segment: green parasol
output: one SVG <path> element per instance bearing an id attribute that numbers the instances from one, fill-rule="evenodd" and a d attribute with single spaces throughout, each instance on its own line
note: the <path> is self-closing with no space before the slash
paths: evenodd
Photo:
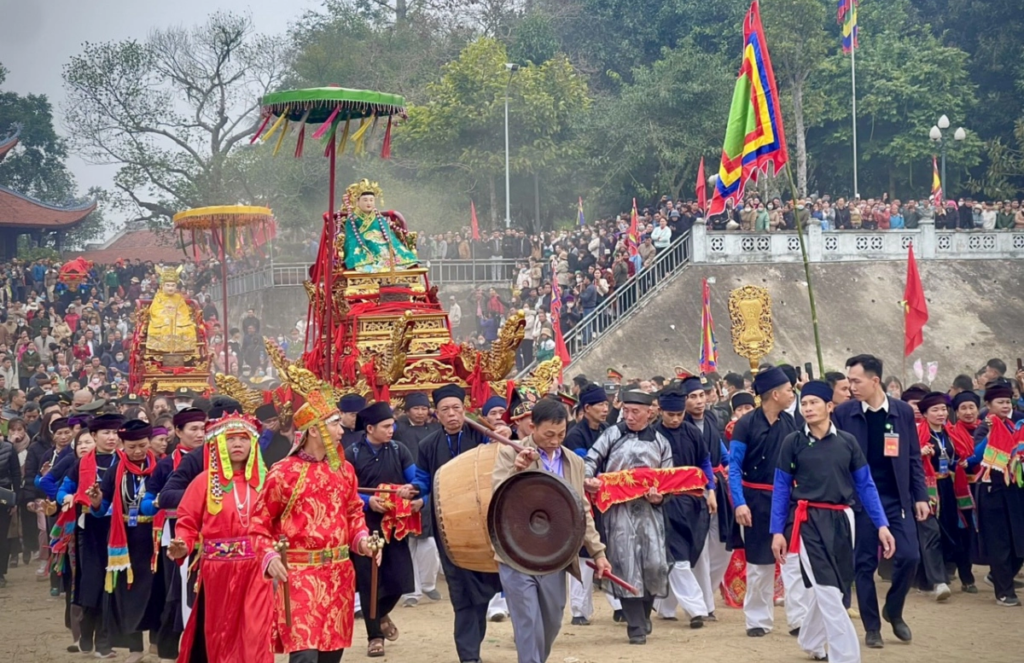
<path id="1" fill-rule="evenodd" d="M 325 215 L 324 240 L 327 244 L 330 261 L 335 259 L 335 189 L 337 153 L 344 153 L 349 142 L 353 143 L 355 155 L 363 154 L 365 141 L 375 130 L 381 118 L 387 118 L 387 125 L 381 148 L 381 158 L 390 158 L 392 124 L 394 116 L 407 117 L 404 98 L 400 95 L 330 86 L 277 92 L 263 96 L 261 111 L 262 122 L 250 143 L 262 138 L 265 143 L 277 134 L 274 155 L 279 151 L 292 123 L 296 123 L 300 126 L 295 152 L 295 157 L 302 157 L 307 125 L 320 125 L 312 135 L 314 139 L 327 138 L 324 156 L 330 158 L 329 179 L 329 213 Z M 331 341 L 324 344 L 325 379 L 330 381 L 331 353 Z M 325 293 L 333 293 L 334 264 L 325 273 Z M 328 331 L 332 330 L 333 305 L 327 304 L 324 325 Z M 336 140 L 339 126 L 343 126 L 340 139 Z"/>
<path id="2" fill-rule="evenodd" d="M 367 133 L 374 131 L 380 119 L 386 117 L 388 121 L 381 153 L 382 158 L 390 158 L 392 117 L 406 118 L 405 100 L 402 96 L 366 90 L 359 90 L 336 87 L 322 87 L 277 92 L 263 96 L 261 112 L 263 121 L 251 142 L 261 138 L 266 142 L 276 134 L 278 139 L 273 152 L 278 152 L 293 122 L 300 126 L 295 156 L 300 157 L 304 146 L 306 125 L 321 125 L 312 135 L 317 140 L 329 134 L 332 144 L 339 125 L 344 123 L 340 141 L 335 151 L 343 153 L 349 141 L 353 143 L 356 154 L 361 154 Z M 329 144 L 324 156 L 329 156 L 331 149 Z M 359 122 L 353 131 L 353 121 Z"/>

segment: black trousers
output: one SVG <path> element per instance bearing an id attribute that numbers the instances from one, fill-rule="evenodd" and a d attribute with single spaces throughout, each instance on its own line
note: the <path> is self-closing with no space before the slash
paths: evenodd
<path id="1" fill-rule="evenodd" d="M 653 607 L 654 597 L 649 594 L 645 594 L 643 598 L 624 598 L 620 599 L 623 614 L 627 622 L 627 634 L 629 638 L 640 636 L 645 636 L 647 633 L 647 627 Z"/>
<path id="2" fill-rule="evenodd" d="M 340 663 L 344 650 L 342 649 L 324 652 L 312 649 L 289 653 L 289 663 Z"/>
<path id="3" fill-rule="evenodd" d="M 895 540 L 896 550 L 893 560 L 892 583 L 886 597 L 886 606 L 891 619 L 901 619 L 906 596 L 912 584 L 920 558 L 916 524 L 913 513 L 904 513 L 898 496 L 880 495 L 882 505 L 889 521 L 889 528 Z M 855 583 L 862 622 L 866 631 L 881 631 L 881 620 L 874 578 L 879 558 L 879 545 L 877 531 L 866 512 L 860 510 L 856 514 Z"/>
<path id="4" fill-rule="evenodd" d="M 942 553 L 941 532 L 938 520 L 934 516 L 930 516 L 927 520 L 917 523 L 917 529 L 921 561 L 916 574 L 917 586 L 923 591 L 932 591 L 937 584 L 949 582 Z"/>
<path id="5" fill-rule="evenodd" d="M 487 604 L 483 603 L 455 609 L 454 636 L 458 658 L 460 662 L 475 661 L 480 661 L 480 647 L 486 633 Z"/>
<path id="6" fill-rule="evenodd" d="M 1018 551 L 1014 545 L 1012 519 L 1016 516 L 1013 501 L 1018 497 L 1009 490 L 989 491 L 979 503 L 978 515 L 979 519 L 979 528 L 986 557 L 990 567 L 992 581 L 996 599 L 1017 597 L 1013 582 L 1014 577 L 1024 561 L 1024 551 Z"/>
<path id="7" fill-rule="evenodd" d="M 104 624 L 102 609 L 88 608 L 82 608 L 80 649 L 84 652 L 96 651 L 102 653 L 106 653 L 112 651 L 112 643 L 108 632 Z"/>
<path id="8" fill-rule="evenodd" d="M 0 507 L 0 578 L 4 578 L 8 569 L 11 552 L 11 539 L 6 538 L 10 527 L 12 519 L 12 514 L 7 507 Z"/>
<path id="9" fill-rule="evenodd" d="M 401 598 L 401 595 L 394 595 L 390 596 L 378 597 L 377 606 L 376 619 L 370 619 L 370 611 L 368 607 L 362 608 L 362 613 L 367 633 L 368 641 L 384 637 L 381 626 L 381 621 L 389 616 L 392 611 L 396 606 Z"/>

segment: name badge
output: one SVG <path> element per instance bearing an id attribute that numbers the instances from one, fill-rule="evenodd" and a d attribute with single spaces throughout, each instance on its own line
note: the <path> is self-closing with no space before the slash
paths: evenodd
<path id="1" fill-rule="evenodd" d="M 133 507 L 129 509 L 127 525 L 129 527 L 134 527 L 138 525 L 139 512 L 138 508 Z"/>
<path id="2" fill-rule="evenodd" d="M 884 436 L 884 457 L 899 457 L 899 435 L 895 433 L 886 433 Z"/>
<path id="3" fill-rule="evenodd" d="M 940 456 L 939 463 L 939 468 L 938 473 L 944 475 L 949 473 L 949 463 L 948 458 L 941 458 Z"/>

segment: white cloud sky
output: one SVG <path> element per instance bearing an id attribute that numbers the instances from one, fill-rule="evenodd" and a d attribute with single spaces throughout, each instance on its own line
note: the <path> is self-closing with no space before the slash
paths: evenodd
<path id="1" fill-rule="evenodd" d="M 3 27 L 3 37 L 0 41 L 0 62 L 10 71 L 3 88 L 22 94 L 47 94 L 53 106 L 58 131 L 64 131 L 60 108 L 64 95 L 62 84 L 62 67 L 74 55 L 80 52 L 83 42 L 103 42 L 134 38 L 144 39 L 151 29 L 175 25 L 192 25 L 204 22 L 208 15 L 221 9 L 252 15 L 257 31 L 270 34 L 280 34 L 305 11 L 317 8 L 321 3 L 315 0 L 160 0 L 0 0 L 0 23 Z M 90 165 L 74 156 L 68 161 L 82 191 L 91 186 L 108 187 L 116 167 Z"/>

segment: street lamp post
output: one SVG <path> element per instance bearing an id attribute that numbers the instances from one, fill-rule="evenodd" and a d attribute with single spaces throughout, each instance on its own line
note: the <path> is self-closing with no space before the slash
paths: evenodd
<path id="1" fill-rule="evenodd" d="M 944 192 L 948 191 L 946 177 L 946 150 L 947 146 L 946 141 L 943 136 L 943 130 L 947 130 L 950 126 L 949 118 L 944 113 L 929 131 L 929 138 L 938 144 L 940 151 L 940 164 L 941 178 L 940 183 Z M 953 137 L 955 141 L 963 141 L 966 137 L 966 132 L 962 127 L 958 127 L 955 131 Z"/>
<path id="2" fill-rule="evenodd" d="M 505 91 L 504 118 L 505 160 L 505 223 L 506 229 L 510 228 L 511 223 L 510 214 L 510 179 L 509 134 L 509 89 L 514 73 L 519 70 L 520 66 L 514 63 L 506 63 L 505 68 L 509 71 L 509 76 Z"/>

